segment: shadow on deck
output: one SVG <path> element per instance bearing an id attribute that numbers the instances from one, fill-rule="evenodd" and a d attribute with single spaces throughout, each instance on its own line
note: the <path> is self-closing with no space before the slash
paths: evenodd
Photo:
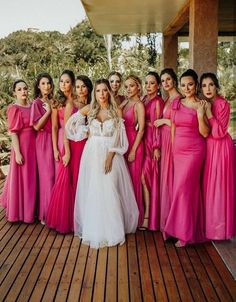
<path id="1" fill-rule="evenodd" d="M 95 302 L 102 301 L 196 301 L 236 301 L 236 283 L 215 249 L 211 242 L 177 249 L 172 242 L 164 242 L 160 232 L 145 232 L 139 231 L 135 234 L 128 235 L 126 243 L 121 246 L 96 250 L 81 244 L 79 238 L 72 235 L 61 235 L 38 223 L 28 225 L 21 223 L 10 223 L 6 221 L 4 209 L 0 208 L 0 301 L 73 301 Z"/>

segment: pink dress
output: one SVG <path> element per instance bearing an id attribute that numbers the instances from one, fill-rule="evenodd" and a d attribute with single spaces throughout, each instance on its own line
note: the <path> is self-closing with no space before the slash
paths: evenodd
<path id="1" fill-rule="evenodd" d="M 57 142 L 59 154 L 60 160 L 64 153 L 64 142 L 63 144 L 64 138 L 64 117 L 65 107 L 59 107 L 57 112 L 58 122 L 58 142 Z M 55 160 L 55 178 L 57 175 L 59 166 L 59 162 L 56 162 Z"/>
<path id="2" fill-rule="evenodd" d="M 141 174 L 142 174 L 143 159 L 144 153 L 143 142 L 140 143 L 136 151 L 135 161 L 131 162 L 128 161 L 128 156 L 134 142 L 136 138 L 137 133 L 135 119 L 135 113 L 134 109 L 135 107 L 135 103 L 134 105 L 128 108 L 128 110 L 124 111 L 123 112 L 123 117 L 125 121 L 124 123 L 125 125 L 128 140 L 129 144 L 128 150 L 125 156 L 128 167 L 132 181 L 135 195 L 139 211 L 139 217 L 138 226 L 142 226 L 144 218 L 144 206 L 142 192 Z"/>
<path id="3" fill-rule="evenodd" d="M 55 172 L 53 151 L 52 142 L 52 128 L 50 116 L 43 127 L 37 132 L 36 141 L 36 153 L 38 176 L 38 189 L 39 211 L 38 216 L 39 220 L 45 220 L 47 214 L 48 206 L 50 201 L 52 190 L 55 180 Z M 43 107 L 43 102 L 39 97 L 33 101 L 32 107 L 30 123 L 32 126 L 36 124 L 40 118 L 44 115 L 46 111 Z"/>
<path id="4" fill-rule="evenodd" d="M 153 159 L 153 150 L 156 148 L 160 148 L 161 146 L 160 130 L 153 125 L 154 121 L 157 119 L 156 110 L 156 105 L 159 101 L 160 109 L 160 114 L 159 119 L 161 117 L 163 112 L 164 102 L 162 98 L 156 95 L 153 99 L 146 103 L 144 98 L 145 110 L 145 123 L 144 146 L 143 176 L 144 175 L 146 185 L 149 192 L 150 199 L 149 216 L 148 225 L 148 229 L 153 230 L 158 230 L 160 226 L 160 208 L 159 181 L 160 173 L 159 162 Z"/>
<path id="5" fill-rule="evenodd" d="M 219 96 L 213 101 L 212 110 L 213 117 L 209 119 L 211 128 L 211 134 L 207 139 L 207 153 L 206 157 L 203 181 L 205 209 L 206 229 L 206 236 L 208 239 L 219 240 L 230 239 L 235 235 L 234 222 L 236 218 L 235 214 L 236 204 L 236 200 L 234 182 L 235 172 L 233 168 L 234 163 L 234 145 L 232 139 L 227 131 L 230 117 L 230 106 L 226 100 Z"/>
<path id="6" fill-rule="evenodd" d="M 173 163 L 174 167 L 173 184 L 173 198 L 169 214 L 166 223 L 164 231 L 166 237 L 171 236 L 187 243 L 201 242 L 205 239 L 204 232 L 204 213 L 201 189 L 201 175 L 203 168 L 203 164 L 205 156 L 206 143 L 204 138 L 200 135 L 198 127 L 199 125 L 196 110 L 183 106 L 180 98 L 174 100 L 172 104 L 172 120 L 176 126 L 173 147 Z"/>
<path id="7" fill-rule="evenodd" d="M 160 230 L 163 231 L 165 226 L 166 222 L 170 209 L 172 199 L 173 181 L 173 159 L 172 154 L 171 131 L 171 127 L 165 124 L 161 126 L 161 145 L 160 178 Z M 163 112 L 163 118 L 171 120 L 171 104 L 168 104 L 168 106 L 165 106 Z"/>
<path id="8" fill-rule="evenodd" d="M 9 106 L 7 113 L 9 127 L 9 131 L 18 135 L 20 151 L 24 159 L 24 165 L 18 165 L 15 160 L 15 152 L 12 147 L 10 163 L 10 168 L 1 198 L 0 202 L 6 209 L 6 215 L 8 220 L 12 222 L 21 221 L 28 223 L 33 223 L 35 219 L 36 197 L 36 163 L 35 140 L 36 133 L 30 125 L 30 115 L 31 107 L 25 107 L 15 104 Z"/>
<path id="9" fill-rule="evenodd" d="M 75 196 L 76 190 L 81 157 L 86 140 L 86 139 L 77 142 L 69 141 L 70 145 L 70 156 L 71 156 L 69 164 L 65 168 L 61 159 L 58 166 L 58 170 L 54 187 L 53 187 L 51 199 L 48 210 L 48 214 L 47 216 L 46 223 L 49 227 L 54 229 L 61 233 L 68 233 L 74 231 L 74 208 Z M 74 106 L 73 110 L 73 114 L 78 110 Z M 61 120 L 61 125 L 64 125 L 64 115 L 63 117 L 63 123 Z M 63 156 L 64 152 L 64 149 L 61 155 Z M 63 129 L 63 136 L 64 134 L 64 127 Z M 60 115 L 60 116 L 62 120 L 62 116 Z"/>

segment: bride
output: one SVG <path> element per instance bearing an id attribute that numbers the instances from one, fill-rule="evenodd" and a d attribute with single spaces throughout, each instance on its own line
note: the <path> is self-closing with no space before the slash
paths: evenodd
<path id="1" fill-rule="evenodd" d="M 74 218 L 74 226 L 75 234 L 82 238 L 82 242 L 89 245 L 94 248 L 117 245 L 125 243 L 125 234 L 135 232 L 137 227 L 138 219 L 138 210 L 134 194 L 131 180 L 124 160 L 123 155 L 128 149 L 128 142 L 121 114 L 112 95 L 110 86 L 108 80 L 104 79 L 96 80 L 93 92 L 93 98 L 91 104 L 86 106 L 70 117 L 65 127 L 67 137 L 72 140 L 78 141 L 83 139 L 88 136 L 88 139 L 84 148 L 81 161 L 75 201 Z M 88 121 L 88 126 L 85 125 L 85 116 Z"/>

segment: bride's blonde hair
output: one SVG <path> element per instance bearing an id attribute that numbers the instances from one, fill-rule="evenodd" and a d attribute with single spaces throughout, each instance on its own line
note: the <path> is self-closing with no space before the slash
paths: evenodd
<path id="1" fill-rule="evenodd" d="M 95 82 L 92 94 L 92 100 L 90 106 L 90 110 L 88 116 L 88 123 L 91 124 L 92 120 L 96 118 L 100 109 L 100 106 L 96 98 L 96 92 L 97 86 L 101 84 L 105 84 L 108 90 L 109 94 L 109 99 L 108 116 L 109 118 L 114 119 L 116 124 L 118 124 L 119 121 L 118 108 L 117 104 L 112 94 L 112 91 L 108 80 L 106 79 L 99 79 Z"/>

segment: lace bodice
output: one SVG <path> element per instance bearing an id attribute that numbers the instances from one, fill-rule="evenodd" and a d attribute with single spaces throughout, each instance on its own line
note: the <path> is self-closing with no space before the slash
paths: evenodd
<path id="1" fill-rule="evenodd" d="M 100 122 L 99 120 L 95 119 L 94 120 L 93 119 L 89 128 L 90 136 L 97 136 L 112 137 L 114 133 L 117 129 L 115 125 L 115 123 L 113 119 L 109 119 L 104 121 L 105 122 Z"/>
<path id="2" fill-rule="evenodd" d="M 128 145 L 128 141 L 126 133 L 124 124 L 122 119 L 120 119 L 117 125 L 114 119 L 109 119 L 102 122 L 96 119 L 93 119 L 90 125 L 85 125 L 85 118 L 79 111 L 72 115 L 68 120 L 65 126 L 66 134 L 67 138 L 76 141 L 80 141 L 88 137 L 91 139 L 97 137 L 105 138 L 109 138 L 110 143 L 109 152 L 115 152 L 121 154 L 127 153 Z"/>

